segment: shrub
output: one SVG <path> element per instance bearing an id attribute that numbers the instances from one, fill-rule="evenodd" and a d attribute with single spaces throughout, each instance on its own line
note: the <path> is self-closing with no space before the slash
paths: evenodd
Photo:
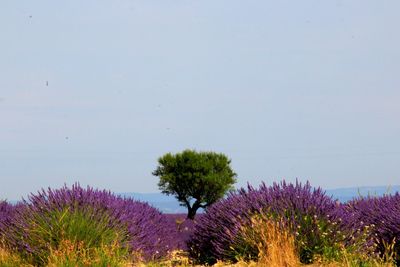
<path id="1" fill-rule="evenodd" d="M 21 255 L 35 263 L 41 265 L 45 264 L 51 250 L 57 250 L 62 240 L 68 240 L 74 242 L 82 242 L 86 248 L 92 248 L 109 245 L 116 241 L 120 244 L 122 248 L 127 248 L 130 252 L 140 253 L 142 259 L 153 259 L 166 255 L 171 248 L 171 240 L 166 238 L 173 229 L 168 229 L 168 224 L 166 219 L 159 211 L 145 203 L 118 197 L 107 191 L 96 190 L 89 187 L 85 189 L 76 184 L 70 188 L 65 187 L 55 190 L 50 189 L 41 191 L 36 194 L 31 194 L 21 207 L 16 210 L 14 216 L 0 229 L 4 236 L 8 247 L 17 249 Z"/>
<path id="2" fill-rule="evenodd" d="M 186 244 L 190 237 L 193 231 L 196 226 L 196 220 L 202 216 L 202 214 L 198 214 L 194 220 L 188 219 L 187 218 L 186 214 L 165 214 L 169 224 L 168 228 L 177 230 L 169 232 L 169 237 L 174 240 L 174 247 L 180 250 L 187 251 L 187 244 Z"/>
<path id="3" fill-rule="evenodd" d="M 398 192 L 394 195 L 387 195 L 380 197 L 360 197 L 341 206 L 338 210 L 338 215 L 343 219 L 342 226 L 344 229 L 353 230 L 355 236 L 359 236 L 363 234 L 365 229 L 368 229 L 368 234 L 367 239 L 370 244 L 372 243 L 376 248 L 375 252 L 379 254 L 379 256 L 388 258 L 393 257 L 397 261 L 397 265 L 400 265 L 400 196 Z"/>
<path id="4" fill-rule="evenodd" d="M 313 189 L 308 182 L 304 185 L 297 181 L 294 185 L 284 181 L 279 184 L 275 183 L 269 187 L 263 183 L 258 190 L 248 185 L 247 190 L 243 189 L 231 194 L 226 198 L 212 205 L 199 220 L 198 225 L 188 243 L 191 257 L 202 263 L 214 263 L 218 260 L 225 260 L 236 261 L 238 257 L 258 257 L 258 250 L 240 250 L 241 246 L 250 248 L 238 238 L 244 226 L 250 225 L 251 218 L 258 214 L 264 214 L 269 217 L 285 222 L 295 236 L 296 245 L 300 260 L 304 263 L 308 263 L 312 261 L 316 254 L 324 254 L 326 248 L 332 246 L 340 237 L 333 227 L 338 227 L 335 219 L 329 216 L 335 211 L 335 202 L 320 189 Z"/>
<path id="5" fill-rule="evenodd" d="M 3 225 L 7 225 L 9 221 L 10 221 L 14 211 L 14 206 L 5 201 L 0 200 L 0 231 L 1 233 L 1 229 L 5 226 Z M 1 235 L 0 237 L 1 239 Z"/>
<path id="6" fill-rule="evenodd" d="M 19 251 L 23 258 L 34 264 L 41 265 L 46 263 L 52 250 L 58 250 L 61 245 L 63 240 L 70 240 L 75 244 L 81 244 L 86 249 L 95 249 L 104 245 L 107 246 L 115 242 L 120 243 L 125 245 L 128 235 L 127 229 L 124 226 L 112 225 L 112 221 L 107 212 L 98 213 L 93 211 L 90 207 L 85 207 L 85 210 L 66 207 L 60 210 L 56 209 L 36 214 L 32 214 L 24 213 L 23 224 L 14 228 L 17 232 L 12 233 L 14 236 L 23 238 L 25 242 L 25 249 Z M 23 226 L 23 236 L 20 235 L 21 226 Z"/>

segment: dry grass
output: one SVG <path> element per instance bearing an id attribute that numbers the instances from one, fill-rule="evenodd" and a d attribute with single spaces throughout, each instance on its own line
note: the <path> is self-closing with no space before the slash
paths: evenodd
<path id="1" fill-rule="evenodd" d="M 13 253 L 11 253 L 7 250 L 1 247 L 0 248 L 0 266 L 3 267 L 17 267 L 15 266 L 24 267 L 32 267 L 34 266 L 24 263 L 23 261 L 17 254 Z"/>
<path id="2" fill-rule="evenodd" d="M 261 217 L 252 217 L 250 226 L 243 229 L 243 237 L 245 241 L 253 247 L 257 248 L 258 254 L 258 261 L 256 266 L 285 267 L 296 267 L 301 265 L 297 255 L 294 236 L 285 228 L 281 222 L 272 220 L 267 220 Z"/>
<path id="3" fill-rule="evenodd" d="M 353 255 L 344 255 L 343 262 L 318 263 L 307 265 L 300 264 L 296 254 L 294 242 L 294 237 L 276 223 L 254 218 L 252 221 L 252 229 L 245 232 L 245 237 L 257 247 L 259 252 L 259 261 L 254 261 L 246 262 L 242 260 L 235 263 L 217 262 L 213 267 L 309 267 L 353 267 L 357 266 L 374 267 L 394 267 L 393 264 L 372 260 L 367 263 L 362 265 L 356 264 L 353 260 Z M 76 244 L 67 240 L 61 244 L 57 250 L 52 251 L 47 267 L 70 266 L 107 266 L 136 267 L 191 267 L 196 266 L 191 264 L 186 252 L 182 251 L 174 251 L 165 261 L 161 261 L 150 263 L 137 263 L 123 259 L 115 252 L 119 250 L 117 243 L 112 246 L 99 248 L 98 250 L 87 250 L 83 244 Z M 16 253 L 12 253 L 8 251 L 0 246 L 0 267 L 33 267 L 33 265 L 26 264 Z M 204 267 L 198 265 L 195 267 Z"/>
<path id="4" fill-rule="evenodd" d="M 53 253 L 50 261 L 47 267 L 70 266 L 110 266 L 133 267 L 194 267 L 190 263 L 186 253 L 182 251 L 176 251 L 172 253 L 170 259 L 162 262 L 144 263 L 139 264 L 126 261 L 117 261 L 108 265 L 102 265 L 99 261 L 98 257 L 89 256 L 88 252 L 82 251 L 81 248 L 79 253 L 76 253 L 76 247 L 69 242 L 66 242 L 61 249 Z M 272 257 L 266 257 L 257 262 L 252 261 L 250 262 L 240 261 L 234 264 L 223 262 L 217 262 L 213 267 L 264 267 L 268 266 L 277 267 L 289 266 L 308 267 L 354 267 L 360 265 L 355 265 L 350 261 L 343 260 L 345 261 L 338 263 L 323 263 L 307 265 L 302 265 L 297 262 L 292 262 L 291 256 L 289 256 L 290 262 L 288 262 L 286 248 L 282 248 L 282 254 L 287 256 L 276 255 Z M 0 248 L 0 267 L 33 267 L 33 265 L 26 264 L 15 254 L 11 253 L 4 249 Z M 371 262 L 367 265 L 363 265 L 361 266 L 374 267 L 394 267 L 394 265 L 387 263 Z M 196 267 L 205 267 L 203 266 L 197 265 Z M 288 264 L 298 264 L 296 265 L 286 265 Z M 282 242 L 286 239 L 282 238 Z M 68 258 L 68 262 L 64 260 Z"/>
<path id="5" fill-rule="evenodd" d="M 89 248 L 84 245 L 83 242 L 74 242 L 67 240 L 63 240 L 56 250 L 50 249 L 50 255 L 45 266 L 49 267 L 70 266 L 94 267 L 101 266 L 120 267 L 137 266 L 137 264 L 132 263 L 131 259 L 126 259 L 125 254 L 120 255 L 121 250 L 118 244 L 116 243 L 109 246 L 103 246 L 96 248 Z M 26 263 L 19 255 L 18 253 L 13 253 L 1 247 L 0 248 L 0 267 L 33 267 L 34 265 Z"/>
<path id="6" fill-rule="evenodd" d="M 104 245 L 97 247 L 92 248 L 88 247 L 82 242 L 73 242 L 69 240 L 62 240 L 57 249 L 56 250 L 52 250 L 48 259 L 47 267 L 70 266 L 119 266 L 123 267 L 132 265 L 129 262 L 125 257 L 125 253 L 121 253 L 121 249 L 120 245 L 116 242 L 110 245 Z"/>

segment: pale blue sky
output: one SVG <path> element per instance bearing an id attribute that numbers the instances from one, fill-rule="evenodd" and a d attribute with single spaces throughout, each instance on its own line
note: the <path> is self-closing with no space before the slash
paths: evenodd
<path id="1" fill-rule="evenodd" d="M 287 179 L 310 180 L 313 185 L 329 188 L 352 186 L 400 184 L 400 1 L 355 1 L 233 1 L 132 0 L 38 1 L 1 0 L 0 8 L 0 198 L 16 199 L 42 187 L 56 187 L 77 181 L 118 192 L 157 192 L 157 178 L 151 175 L 158 157 L 167 152 L 177 152 L 189 147 L 226 153 L 232 160 L 232 165 L 238 174 L 238 186 Z"/>

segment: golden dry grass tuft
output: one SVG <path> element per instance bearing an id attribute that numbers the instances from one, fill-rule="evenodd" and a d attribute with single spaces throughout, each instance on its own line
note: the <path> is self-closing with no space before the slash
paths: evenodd
<path id="1" fill-rule="evenodd" d="M 9 251 L 1 247 L 0 248 L 0 267 L 17 267 L 15 266 L 23 267 L 32 267 L 34 266 L 24 263 L 24 262 L 17 254 L 9 252 Z"/>
<path id="2" fill-rule="evenodd" d="M 247 244 L 257 249 L 258 253 L 258 259 L 257 266 L 284 267 L 296 267 L 301 265 L 297 255 L 294 236 L 291 234 L 287 228 L 283 227 L 283 223 L 279 221 L 269 220 L 255 215 L 251 220 L 250 226 L 247 226 L 243 231 L 243 238 Z"/>
<path id="3" fill-rule="evenodd" d="M 127 259 L 125 254 L 121 249 L 120 245 L 116 242 L 110 245 L 103 245 L 99 247 L 88 247 L 82 242 L 75 242 L 68 240 L 62 240 L 57 249 L 56 250 L 52 250 L 48 259 L 47 267 L 70 266 L 111 266 L 120 267 L 131 266 L 131 259 Z"/>

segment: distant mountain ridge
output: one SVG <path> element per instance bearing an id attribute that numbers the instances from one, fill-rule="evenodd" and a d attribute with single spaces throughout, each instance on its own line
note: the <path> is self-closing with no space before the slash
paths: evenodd
<path id="1" fill-rule="evenodd" d="M 331 189 L 325 190 L 327 195 L 342 202 L 346 202 L 356 197 L 372 195 L 373 196 L 381 196 L 385 194 L 393 194 L 400 191 L 400 184 L 395 186 L 371 186 L 357 187 L 343 188 Z M 161 193 L 120 193 L 119 195 L 132 198 L 140 201 L 147 202 L 151 205 L 157 208 L 161 211 L 165 213 L 186 213 L 187 209 L 179 205 L 178 201 L 172 196 L 167 196 Z"/>
<path id="2" fill-rule="evenodd" d="M 395 185 L 397 186 L 368 186 L 360 187 L 342 188 L 332 189 L 326 190 L 326 194 L 333 197 L 337 199 L 341 202 L 346 202 L 353 199 L 355 197 L 364 196 L 364 197 L 369 195 L 374 196 L 381 196 L 385 194 L 395 194 L 396 192 L 400 192 L 400 185 Z"/>
<path id="3" fill-rule="evenodd" d="M 179 203 L 174 196 L 168 196 L 164 194 L 160 193 L 121 193 L 118 195 L 125 197 L 133 198 L 133 199 L 145 202 L 147 202 L 151 205 L 157 208 L 161 211 L 165 213 L 186 213 L 187 209 L 184 207 L 179 205 Z"/>

